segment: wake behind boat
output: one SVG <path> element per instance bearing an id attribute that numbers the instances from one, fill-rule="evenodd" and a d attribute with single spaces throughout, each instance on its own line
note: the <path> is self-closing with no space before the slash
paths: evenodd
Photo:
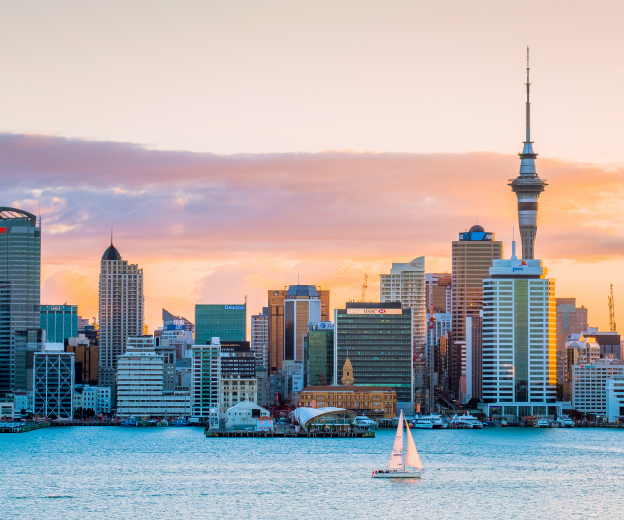
<path id="1" fill-rule="evenodd" d="M 420 478 L 424 470 L 408 425 L 401 410 L 400 417 L 394 443 L 389 462 L 386 469 L 373 471 L 372 478 Z M 403 441 L 403 430 L 404 422 L 407 433 L 407 451 L 404 458 Z"/>

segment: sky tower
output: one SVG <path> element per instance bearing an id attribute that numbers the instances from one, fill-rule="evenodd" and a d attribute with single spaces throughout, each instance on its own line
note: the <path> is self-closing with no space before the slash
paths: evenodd
<path id="1" fill-rule="evenodd" d="M 526 135 L 522 153 L 519 154 L 521 160 L 520 173 L 518 177 L 510 180 L 509 185 L 517 196 L 519 225 L 522 244 L 522 259 L 534 259 L 534 244 L 537 231 L 538 209 L 538 197 L 548 184 L 536 174 L 535 161 L 537 155 L 533 150 L 530 134 L 530 113 L 529 50 L 527 46 L 526 117 Z"/>

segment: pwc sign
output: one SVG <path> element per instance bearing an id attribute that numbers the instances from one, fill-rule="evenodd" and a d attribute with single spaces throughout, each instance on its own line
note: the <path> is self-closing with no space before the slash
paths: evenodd
<path id="1" fill-rule="evenodd" d="M 6 234 L 8 231 L 9 230 L 5 227 L 0 227 L 0 234 Z"/>

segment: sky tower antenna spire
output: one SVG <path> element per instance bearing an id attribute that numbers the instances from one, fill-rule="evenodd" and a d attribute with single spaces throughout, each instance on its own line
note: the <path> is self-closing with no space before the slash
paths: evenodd
<path id="1" fill-rule="evenodd" d="M 529 77 L 530 75 L 529 52 L 529 48 L 527 45 L 527 68 L 526 93 L 527 97 L 526 104 L 526 142 L 530 142 L 530 81 Z"/>

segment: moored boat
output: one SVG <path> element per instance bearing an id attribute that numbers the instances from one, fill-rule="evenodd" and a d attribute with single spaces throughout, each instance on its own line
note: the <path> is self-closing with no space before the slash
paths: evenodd
<path id="1" fill-rule="evenodd" d="M 371 419 L 364 415 L 360 416 L 356 416 L 354 423 L 356 426 L 368 428 L 369 430 L 373 430 L 377 429 L 378 425 L 378 424 L 375 420 Z"/>
<path id="2" fill-rule="evenodd" d="M 385 470 L 375 470 L 372 474 L 372 478 L 420 478 L 424 470 L 408 425 L 401 410 L 399 422 L 389 462 Z M 405 454 L 403 448 L 404 439 L 403 430 L 404 425 L 407 432 L 407 450 Z"/>
<path id="3" fill-rule="evenodd" d="M 447 427 L 447 426 L 439 415 L 430 415 L 426 416 L 420 416 L 415 418 L 412 424 L 412 428 L 419 429 L 442 429 Z"/>
<path id="4" fill-rule="evenodd" d="M 456 415 L 451 418 L 450 423 L 451 427 L 462 429 L 483 429 L 483 424 L 474 417 L 466 414 L 467 415 Z"/>
<path id="5" fill-rule="evenodd" d="M 122 422 L 121 425 L 121 426 L 128 427 L 136 427 L 137 425 L 137 419 L 133 417 L 129 417 L 127 420 Z"/>
<path id="6" fill-rule="evenodd" d="M 171 424 L 172 427 L 185 427 L 190 426 L 190 425 L 189 421 L 184 418 L 179 418 L 181 419 L 174 420 Z"/>

